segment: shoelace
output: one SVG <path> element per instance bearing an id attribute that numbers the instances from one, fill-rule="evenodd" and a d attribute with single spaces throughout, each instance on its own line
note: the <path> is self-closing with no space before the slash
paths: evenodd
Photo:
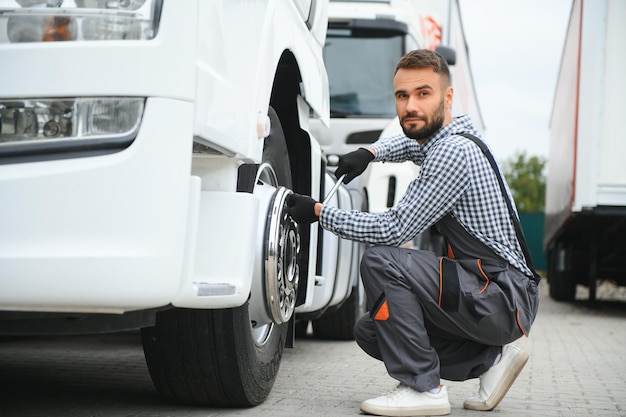
<path id="1" fill-rule="evenodd" d="M 400 383 L 396 388 L 391 391 L 387 392 L 382 395 L 390 399 L 396 399 L 404 395 L 407 391 L 412 389 L 406 385 L 402 383 Z"/>

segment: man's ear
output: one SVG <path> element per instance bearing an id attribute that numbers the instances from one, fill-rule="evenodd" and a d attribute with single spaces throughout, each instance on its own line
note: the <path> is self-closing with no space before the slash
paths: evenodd
<path id="1" fill-rule="evenodd" d="M 454 90 L 453 87 L 449 86 L 448 86 L 445 92 L 445 107 L 449 109 L 451 109 L 452 102 Z"/>

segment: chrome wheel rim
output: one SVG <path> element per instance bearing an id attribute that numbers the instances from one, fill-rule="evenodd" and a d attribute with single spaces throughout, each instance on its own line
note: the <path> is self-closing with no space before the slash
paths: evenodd
<path id="1" fill-rule="evenodd" d="M 263 345 L 269 337 L 275 324 L 287 323 L 294 313 L 299 279 L 299 270 L 298 263 L 300 248 L 300 239 L 297 227 L 288 214 L 285 201 L 291 191 L 284 187 L 279 186 L 276 175 L 271 165 L 264 163 L 259 166 L 255 180 L 255 188 L 253 192 L 260 201 L 259 236 L 262 236 L 262 243 L 259 248 L 257 254 L 252 296 L 250 302 L 250 315 L 252 336 L 257 345 Z"/>
<path id="2" fill-rule="evenodd" d="M 268 214 L 268 227 L 266 237 L 266 243 L 264 280 L 265 284 L 267 305 L 273 321 L 280 323 L 288 322 L 295 310 L 296 298 L 299 279 L 299 271 L 298 260 L 300 249 L 300 242 L 296 224 L 289 216 L 285 201 L 291 191 L 281 186 L 275 194 L 273 203 Z"/>

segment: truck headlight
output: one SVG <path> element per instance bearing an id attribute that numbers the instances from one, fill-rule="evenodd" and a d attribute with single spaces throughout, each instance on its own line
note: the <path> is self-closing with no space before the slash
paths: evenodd
<path id="1" fill-rule="evenodd" d="M 138 129 L 142 118 L 145 98 L 114 98 L 74 98 L 52 99 L 0 100 L 0 152 L 10 146 L 18 144 L 35 146 L 55 142 L 64 142 L 71 143 L 108 140 L 133 137 Z"/>
<path id="2" fill-rule="evenodd" d="M 148 40 L 156 37 L 163 0 L 76 0 L 72 1 L 56 0 L 0 0 L 0 43 L 97 40 Z"/>

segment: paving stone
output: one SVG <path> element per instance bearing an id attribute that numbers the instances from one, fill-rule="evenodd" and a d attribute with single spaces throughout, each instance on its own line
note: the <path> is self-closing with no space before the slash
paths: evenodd
<path id="1" fill-rule="evenodd" d="M 388 376 L 383 364 L 369 357 L 352 341 L 326 341 L 309 338 L 297 339 L 295 348 L 286 350 L 274 388 L 266 402 L 252 409 L 232 410 L 174 406 L 161 400 L 153 389 L 137 333 L 119 335 L 63 338 L 0 338 L 0 416 L 14 417 L 101 417 L 210 417 L 217 416 L 326 417 L 359 416 L 359 403 L 393 388 L 397 382 Z M 503 417 L 538 416 L 559 417 L 626 416 L 626 290 L 606 284 L 598 289 L 599 301 L 593 305 L 585 301 L 585 289 L 579 289 L 577 302 L 559 303 L 550 300 L 545 279 L 540 286 L 541 298 L 539 314 L 529 336 L 514 343 L 530 353 L 530 360 L 501 404 L 487 415 Z M 478 379 L 462 382 L 444 382 L 448 387 L 453 416 L 479 416 L 488 414 L 462 409 L 463 400 L 477 388 Z"/>

